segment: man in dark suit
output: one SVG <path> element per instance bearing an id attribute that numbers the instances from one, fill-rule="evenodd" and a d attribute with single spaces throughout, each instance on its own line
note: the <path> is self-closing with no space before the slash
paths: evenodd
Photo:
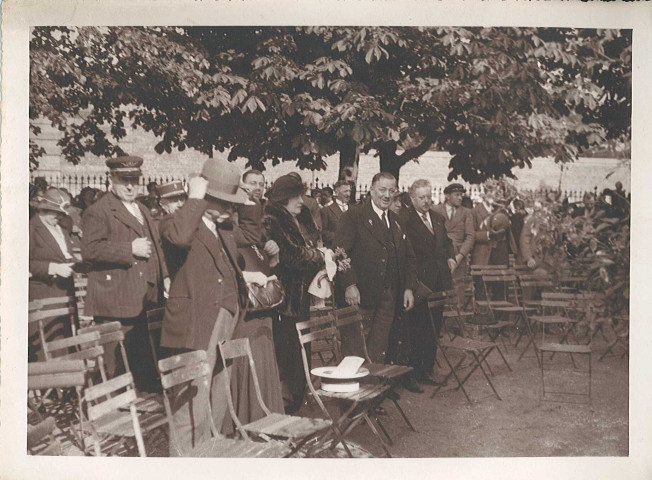
<path id="1" fill-rule="evenodd" d="M 451 289 L 451 271 L 456 265 L 453 247 L 447 235 L 443 217 L 431 210 L 432 204 L 432 187 L 429 181 L 421 179 L 414 182 L 409 189 L 412 206 L 405 210 L 403 217 L 403 223 L 408 238 L 413 247 L 416 258 L 418 279 L 434 293 Z M 443 308 L 432 312 L 434 323 L 430 322 L 427 302 L 424 298 L 415 307 L 411 313 L 409 322 L 411 351 L 410 360 L 417 382 L 432 385 L 437 384 L 433 376 L 437 345 L 443 321 Z"/>
<path id="2" fill-rule="evenodd" d="M 370 359 L 375 363 L 385 363 L 390 330 L 396 314 L 402 310 L 409 311 L 414 305 L 413 291 L 416 285 L 416 266 L 414 252 L 410 243 L 398 222 L 397 216 L 388 209 L 397 189 L 396 179 L 388 172 L 381 172 L 373 176 L 370 201 L 350 208 L 341 216 L 335 238 L 335 245 L 344 248 L 351 260 L 351 268 L 339 274 L 341 284 L 345 292 L 345 300 L 348 305 L 359 305 L 367 332 L 367 342 Z M 360 346 L 355 343 L 356 336 L 343 332 L 343 354 L 360 354 Z"/>
<path id="3" fill-rule="evenodd" d="M 334 187 L 335 201 L 321 210 L 322 224 L 322 236 L 325 247 L 332 248 L 335 235 L 341 215 L 348 210 L 351 193 L 351 185 L 346 181 L 342 180 L 335 183 Z"/>
<path id="4" fill-rule="evenodd" d="M 227 410 L 227 393 L 224 383 L 225 370 L 218 353 L 218 342 L 231 339 L 239 319 L 243 316 L 246 297 L 246 286 L 239 265 L 234 231 L 223 227 L 232 216 L 235 204 L 243 204 L 248 196 L 239 188 L 240 173 L 236 167 L 228 162 L 210 158 L 205 163 L 200 177 L 191 178 L 189 184 L 189 197 L 184 206 L 167 222 L 162 225 L 161 235 L 172 244 L 187 251 L 186 258 L 173 281 L 165 310 L 161 340 L 161 345 L 175 353 L 196 350 L 205 350 L 212 375 L 210 386 L 200 380 L 194 381 L 191 387 L 180 392 L 174 400 L 172 428 L 175 433 L 170 444 L 170 456 L 182 456 L 191 448 L 211 438 L 211 410 L 214 424 L 220 428 Z"/>
<path id="5" fill-rule="evenodd" d="M 464 276 L 468 269 L 467 259 L 473 249 L 475 233 L 472 214 L 470 210 L 462 206 L 462 201 L 465 191 L 464 186 L 458 183 L 453 183 L 444 188 L 445 201 L 433 207 L 432 210 L 444 218 L 447 234 L 452 243 L 455 255 L 454 259 L 455 263 L 455 267 L 452 274 L 453 283 L 457 293 L 458 299 L 458 304 L 462 306 L 465 288 L 464 281 Z"/>
<path id="6" fill-rule="evenodd" d="M 82 219 L 83 234 L 81 251 L 83 259 L 91 265 L 91 270 L 88 274 L 88 283 L 85 307 L 86 314 L 94 316 L 97 324 L 117 320 L 122 323 L 128 359 L 138 390 L 155 391 L 159 389 L 156 371 L 147 338 L 146 310 L 161 304 L 164 285 L 169 286 L 169 279 L 156 222 L 151 217 L 146 207 L 135 201 L 141 172 L 142 157 L 119 157 L 105 161 L 111 172 L 111 191 L 85 210 Z M 105 363 L 110 375 L 118 374 L 124 371 L 119 353 L 112 346 L 105 346 Z"/>

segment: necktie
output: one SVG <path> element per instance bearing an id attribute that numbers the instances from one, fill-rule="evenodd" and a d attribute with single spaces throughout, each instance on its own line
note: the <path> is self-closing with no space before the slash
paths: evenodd
<path id="1" fill-rule="evenodd" d="M 388 231 L 389 229 L 389 225 L 387 221 L 387 218 L 386 213 L 384 210 L 381 217 L 382 223 L 383 221 L 383 225 Z"/>
<path id="2" fill-rule="evenodd" d="M 427 214 L 425 213 L 421 213 L 421 216 L 430 233 L 434 234 L 434 231 L 431 224 Z"/>
<path id="3" fill-rule="evenodd" d="M 141 225 L 145 224 L 144 223 L 144 218 L 136 202 L 133 202 L 129 203 L 124 203 L 127 208 L 132 215 L 136 218 Z"/>

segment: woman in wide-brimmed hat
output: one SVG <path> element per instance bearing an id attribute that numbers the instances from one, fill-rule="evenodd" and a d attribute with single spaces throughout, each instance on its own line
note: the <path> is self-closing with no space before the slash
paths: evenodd
<path id="1" fill-rule="evenodd" d="M 73 294 L 72 267 L 75 262 L 73 255 L 73 242 L 67 230 L 60 225 L 61 220 L 67 216 L 70 203 L 66 194 L 56 188 L 50 188 L 36 197 L 29 203 L 37 212 L 31 219 L 29 227 L 29 297 L 30 301 L 44 298 L 68 296 Z M 46 337 L 48 341 L 72 335 L 69 317 L 60 317 L 45 325 Z M 44 360 L 40 346 L 37 327 L 30 324 L 29 333 L 29 360 Z"/>
<path id="2" fill-rule="evenodd" d="M 306 385 L 301 356 L 300 346 L 294 323 L 307 319 L 310 306 L 310 295 L 307 290 L 314 276 L 324 267 L 325 263 L 322 253 L 318 250 L 319 242 L 319 234 L 309 210 L 304 204 L 302 196 L 304 189 L 300 176 L 295 172 L 278 178 L 266 194 L 268 201 L 265 208 L 266 216 L 264 222 L 267 229 L 268 238 L 275 241 L 279 248 L 279 263 L 275 268 L 275 272 L 285 288 L 285 302 L 280 309 L 281 321 L 275 323 L 274 336 L 277 357 L 281 378 L 288 388 L 292 398 L 286 408 L 286 412 L 291 413 L 296 412 L 301 406 Z"/>

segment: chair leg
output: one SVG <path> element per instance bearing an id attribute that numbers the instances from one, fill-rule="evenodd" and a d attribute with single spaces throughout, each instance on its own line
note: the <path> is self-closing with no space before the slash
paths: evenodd
<path id="1" fill-rule="evenodd" d="M 384 435 L 387 440 L 388 445 L 393 445 L 393 441 L 391 437 L 380 420 L 376 415 L 372 415 L 374 416 L 370 416 L 370 419 L 375 422 Z"/>
<path id="2" fill-rule="evenodd" d="M 363 412 L 362 416 L 374 435 L 378 438 L 385 453 L 388 458 L 392 457 L 388 447 L 373 423 L 367 414 Z"/>
<path id="3" fill-rule="evenodd" d="M 411 430 L 416 432 L 416 429 L 415 429 L 407 416 L 396 399 L 392 397 L 392 401 L 403 418 L 405 422 Z"/>
<path id="4" fill-rule="evenodd" d="M 482 366 L 482 363 L 478 358 L 474 351 L 473 355 L 476 360 L 478 366 L 482 372 L 497 398 L 502 401 L 502 399 L 499 395 L 494 386 L 493 383 Z M 490 353 L 491 349 L 490 350 L 485 356 L 485 358 Z M 492 348 L 496 348 L 498 347 L 494 347 Z"/>
<path id="5" fill-rule="evenodd" d="M 454 376 L 458 384 L 458 388 L 461 388 L 466 398 L 470 405 L 472 405 L 472 401 L 463 386 L 464 381 L 461 381 L 456 371 L 464 361 L 466 355 L 462 357 L 458 363 L 453 367 L 448 358 L 447 354 L 445 353 L 445 349 L 441 349 L 445 360 L 451 370 L 446 376 L 442 382 L 442 383 L 446 383 L 452 374 Z M 438 385 L 436 389 L 433 392 L 430 397 L 432 399 L 438 393 L 442 386 L 443 385 Z"/>

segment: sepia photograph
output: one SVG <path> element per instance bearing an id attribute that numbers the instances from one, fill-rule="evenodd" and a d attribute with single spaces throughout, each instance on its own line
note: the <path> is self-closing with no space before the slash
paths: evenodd
<path id="1" fill-rule="evenodd" d="M 22 195 L 3 196 L 3 275 L 7 264 L 7 232 L 22 228 L 21 266 L 2 289 L 16 288 L 12 344 L 21 339 L 11 365 L 22 389 L 10 405 L 26 432 L 17 448 L 25 466 L 41 457 L 178 457 L 189 459 L 330 459 L 326 465 L 346 468 L 338 459 L 555 459 L 579 457 L 628 462 L 650 438 L 633 432 L 632 401 L 641 375 L 630 360 L 630 314 L 645 324 L 645 316 L 632 302 L 646 290 L 645 279 L 631 287 L 630 237 L 637 195 L 645 195 L 632 174 L 643 160 L 632 138 L 638 121 L 632 86 L 646 82 L 637 72 L 636 27 L 615 20 L 612 26 L 563 18 L 557 24 L 527 19 L 440 23 L 431 17 L 352 23 L 311 15 L 303 23 L 259 15 L 258 24 L 158 20 L 29 22 L 21 30 L 24 102 L 15 157 L 3 156 L 3 192 L 7 184 L 8 161 L 23 173 L 14 177 Z M 278 460 L 273 467 L 304 471 L 291 461 Z M 650 473 L 649 453 L 638 474 Z M 15 206 L 10 230 L 5 212 Z M 6 350 L 6 325 L 3 321 L 2 350 Z M 641 31 L 649 38 L 649 18 Z"/>

